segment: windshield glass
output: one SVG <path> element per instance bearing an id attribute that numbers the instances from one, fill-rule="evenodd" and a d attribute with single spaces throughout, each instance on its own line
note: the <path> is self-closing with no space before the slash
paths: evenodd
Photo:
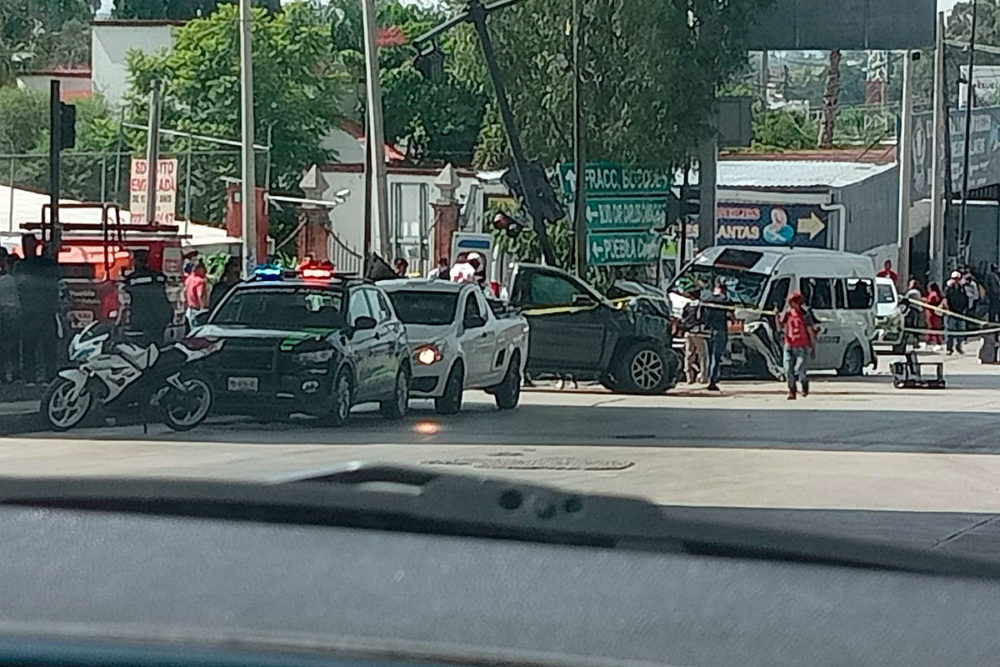
<path id="1" fill-rule="evenodd" d="M 293 329 L 305 327 L 339 328 L 344 326 L 345 319 L 342 311 L 343 295 L 342 291 L 319 288 L 299 287 L 291 288 L 249 289 L 233 293 L 211 320 L 212 325 L 238 325 L 257 328 L 274 329 Z"/>
<path id="2" fill-rule="evenodd" d="M 670 287 L 670 292 L 687 294 L 696 289 L 701 299 L 711 295 L 714 286 L 721 280 L 727 285 L 729 298 L 735 303 L 754 307 L 759 304 L 768 279 L 768 275 L 732 268 L 692 264 L 676 277 Z"/>
<path id="3" fill-rule="evenodd" d="M 439 326 L 451 324 L 454 320 L 458 302 L 458 293 L 426 291 L 401 290 L 389 293 L 390 299 L 400 320 L 405 324 L 410 324 Z"/>
<path id="4" fill-rule="evenodd" d="M 878 303 L 883 304 L 891 304 L 895 303 L 895 296 L 894 291 L 890 285 L 878 284 L 877 287 Z"/>

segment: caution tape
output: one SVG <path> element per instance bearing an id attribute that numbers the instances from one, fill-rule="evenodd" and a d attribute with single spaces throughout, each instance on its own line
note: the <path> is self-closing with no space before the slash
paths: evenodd
<path id="1" fill-rule="evenodd" d="M 939 313 L 945 316 L 963 320 L 969 322 L 982 326 L 984 325 L 989 326 L 995 323 L 984 320 L 967 316 L 963 314 L 955 313 L 942 307 L 933 305 L 916 299 L 907 299 L 909 303 L 919 306 L 927 310 L 931 310 Z"/>
<path id="2" fill-rule="evenodd" d="M 556 306 L 522 310 L 522 314 L 526 316 L 535 316 L 584 312 L 596 309 L 601 303 L 585 306 Z M 745 306 L 709 303 L 701 302 L 700 307 L 735 312 L 774 316 L 778 315 L 780 311 L 759 309 Z M 670 307 L 671 301 L 665 297 L 656 297 L 649 295 L 619 298 L 602 302 L 620 309 L 634 299 L 646 299 L 665 303 Z"/>
<path id="3" fill-rule="evenodd" d="M 938 335 L 944 337 L 973 337 L 994 334 L 1000 334 L 1000 327 L 994 327 L 985 329 L 969 330 L 965 330 L 929 329 L 913 328 L 906 327 L 901 330 L 905 333 L 909 333 L 921 335 Z"/>

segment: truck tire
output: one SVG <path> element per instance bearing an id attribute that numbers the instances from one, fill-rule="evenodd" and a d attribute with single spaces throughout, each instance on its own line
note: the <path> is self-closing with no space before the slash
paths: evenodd
<path id="1" fill-rule="evenodd" d="M 620 358 L 618 370 L 615 374 L 622 392 L 647 395 L 662 394 L 670 388 L 674 370 L 668 352 L 661 347 L 649 342 L 638 342 L 628 348 Z"/>
<path id="2" fill-rule="evenodd" d="M 504 377 L 500 384 L 493 388 L 494 397 L 497 407 L 501 410 L 511 410 L 517 407 L 520 398 L 522 382 L 520 368 L 520 358 L 517 352 L 512 357 Z"/>
<path id="3" fill-rule="evenodd" d="M 441 397 L 435 399 L 435 408 L 437 413 L 443 415 L 453 415 L 458 413 L 461 409 L 464 387 L 464 368 L 462 363 L 459 359 L 454 365 L 447 376 L 444 393 Z"/>
<path id="4" fill-rule="evenodd" d="M 845 352 L 842 364 L 837 370 L 838 376 L 851 377 L 859 376 L 863 374 L 864 364 L 863 352 L 860 346 L 855 342 L 849 346 Z"/>

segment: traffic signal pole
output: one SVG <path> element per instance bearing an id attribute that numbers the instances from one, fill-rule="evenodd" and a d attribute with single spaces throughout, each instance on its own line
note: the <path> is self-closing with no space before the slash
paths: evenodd
<path id="1" fill-rule="evenodd" d="M 491 39 L 486 24 L 487 9 L 480 0 L 470 0 L 467 11 L 469 19 L 473 24 L 479 37 L 487 67 L 496 95 L 498 107 L 511 149 L 513 164 L 518 180 L 522 185 L 527 211 L 532 220 L 534 229 L 538 237 L 545 265 L 557 266 L 553 249 L 541 213 L 541 208 L 537 193 L 528 178 L 528 170 L 519 135 L 509 103 L 504 83 L 496 59 Z"/>
<path id="2" fill-rule="evenodd" d="M 582 26 L 583 16 L 583 0 L 573 0 L 573 12 L 572 37 L 574 81 L 573 95 L 574 117 L 574 161 L 575 183 L 574 220 L 576 272 L 581 279 L 585 278 L 588 264 L 587 249 L 586 186 L 585 172 L 586 164 L 586 151 L 584 142 L 583 111 L 583 30 Z"/>
<path id="3" fill-rule="evenodd" d="M 49 191 L 51 224 L 50 239 L 44 239 L 44 225 L 42 235 L 46 254 L 53 259 L 57 259 L 62 237 L 62 229 L 59 213 L 60 185 L 60 159 L 62 143 L 62 111 L 60 95 L 60 82 L 54 79 L 50 81 L 50 130 L 49 153 Z"/>

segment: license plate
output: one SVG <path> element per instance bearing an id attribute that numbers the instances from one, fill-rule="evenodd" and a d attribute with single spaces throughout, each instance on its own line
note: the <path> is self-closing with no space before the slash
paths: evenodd
<path id="1" fill-rule="evenodd" d="M 93 321 L 94 315 L 92 311 L 82 310 L 77 310 L 68 312 L 68 320 L 71 329 L 83 329 Z"/>
<path id="2" fill-rule="evenodd" d="M 232 392 L 256 392 L 258 389 L 258 378 L 254 377 L 228 377 L 228 390 Z"/>

